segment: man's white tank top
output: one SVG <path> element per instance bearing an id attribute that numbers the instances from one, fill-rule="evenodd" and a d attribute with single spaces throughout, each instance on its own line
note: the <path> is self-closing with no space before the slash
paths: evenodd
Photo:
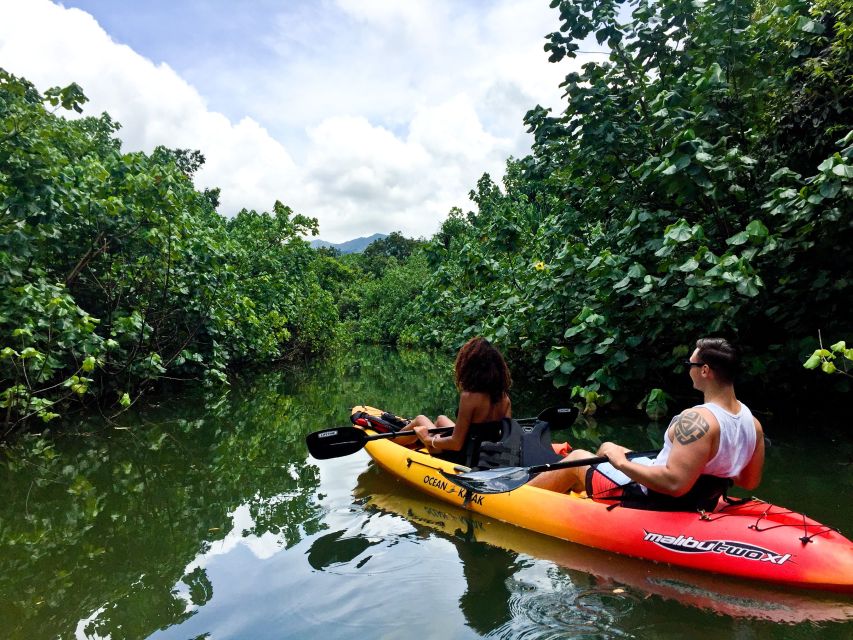
<path id="1" fill-rule="evenodd" d="M 706 403 L 698 406 L 708 409 L 716 418 L 720 427 L 719 447 L 715 456 L 703 467 L 702 474 L 728 478 L 736 477 L 750 461 L 756 446 L 756 430 L 753 416 L 748 407 L 741 402 L 741 410 L 734 415 L 715 403 Z M 654 465 L 666 465 L 672 446 L 668 428 L 664 438 L 664 447 L 653 462 Z"/>

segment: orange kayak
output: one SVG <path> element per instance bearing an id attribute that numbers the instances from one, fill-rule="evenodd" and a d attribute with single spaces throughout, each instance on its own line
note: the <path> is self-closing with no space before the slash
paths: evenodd
<path id="1" fill-rule="evenodd" d="M 723 501 L 711 512 L 660 512 L 609 506 L 589 499 L 584 493 L 558 493 L 525 485 L 507 493 L 469 496 L 440 474 L 468 471 L 428 454 L 396 444 L 392 438 L 368 441 L 364 447 L 376 463 L 391 474 L 435 498 L 528 530 L 606 551 L 692 569 L 792 586 L 853 593 L 853 543 L 839 532 L 804 515 L 757 499 L 733 506 Z"/>
<path id="2" fill-rule="evenodd" d="M 360 475 L 354 493 L 365 505 L 403 518 L 416 527 L 425 527 L 457 544 L 481 543 L 554 563 L 567 569 L 593 575 L 609 590 L 614 582 L 640 591 L 640 598 L 654 595 L 703 610 L 738 618 L 748 618 L 788 624 L 853 621 L 853 600 L 846 594 L 788 588 L 771 584 L 734 578 L 721 579 L 713 574 L 621 556 L 537 534 L 518 527 L 435 500 L 414 489 L 389 480 L 388 473 L 372 467 Z"/>

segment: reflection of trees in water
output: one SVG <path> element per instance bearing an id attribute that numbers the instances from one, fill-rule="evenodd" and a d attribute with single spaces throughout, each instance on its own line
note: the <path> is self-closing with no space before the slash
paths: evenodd
<path id="1" fill-rule="evenodd" d="M 438 397 L 453 397 L 452 377 L 437 357 L 411 352 L 403 358 L 386 349 L 359 349 L 359 353 L 285 371 L 243 376 L 225 397 L 205 397 L 202 391 L 186 390 L 154 399 L 160 403 L 124 420 L 121 431 L 93 420 L 78 429 L 96 434 L 57 438 L 26 437 L 0 461 L 0 480 L 5 498 L 0 505 L 0 625 L 6 637 L 72 637 L 79 620 L 89 617 L 84 633 L 116 637 L 144 637 L 185 620 L 212 598 L 214 587 L 201 567 L 184 576 L 187 566 L 227 535 L 232 526 L 230 515 L 240 504 L 248 507 L 253 523 L 243 537 L 275 534 L 287 549 L 326 527 L 314 499 L 319 483 L 318 467 L 307 463 L 304 436 L 309 432 L 348 420 L 350 406 L 365 402 L 384 403 L 405 409 L 435 404 Z M 189 595 L 174 590 L 182 581 Z"/>
<path id="2" fill-rule="evenodd" d="M 480 634 L 486 635 L 510 621 L 512 617 L 511 605 L 512 601 L 511 579 L 523 566 L 517 553 L 477 540 L 477 531 L 483 523 L 461 511 L 449 512 L 446 508 L 418 494 L 418 498 L 405 498 L 406 488 L 394 482 L 392 490 L 387 488 L 390 476 L 372 466 L 359 476 L 355 496 L 368 498 L 367 509 L 402 516 L 415 530 L 418 537 L 436 536 L 452 543 L 461 561 L 466 588 L 459 600 L 460 608 L 469 626 Z"/>
<path id="3" fill-rule="evenodd" d="M 476 541 L 473 536 L 473 521 L 468 520 L 468 528 L 464 532 L 458 529 L 447 538 L 454 544 L 462 564 L 467 587 L 465 592 L 460 598 L 460 607 L 469 625 L 479 633 L 484 635 L 508 622 L 513 617 L 510 606 L 511 596 L 509 581 L 521 567 L 517 554 L 485 543 Z"/>
<path id="4" fill-rule="evenodd" d="M 310 497 L 320 482 L 316 467 L 304 464 L 304 450 L 276 436 L 280 423 L 257 420 L 256 409 L 233 403 L 227 425 L 217 417 L 205 417 L 201 432 L 173 421 L 68 445 L 64 441 L 47 450 L 21 449 L 15 452 L 14 473 L 4 474 L 3 484 L 9 498 L 2 508 L 0 572 L 3 578 L 1 626 L 17 637 L 68 637 L 79 620 L 98 612 L 84 627 L 85 633 L 116 637 L 143 637 L 188 618 L 188 602 L 172 589 L 181 581 L 187 585 L 192 606 L 202 605 L 212 597 L 212 586 L 201 568 L 183 577 L 185 567 L 231 529 L 230 513 L 244 503 L 252 513 L 255 525 L 243 535 L 261 536 L 268 530 L 283 538 L 287 546 L 297 543 L 305 530 L 319 530 L 319 514 Z"/>

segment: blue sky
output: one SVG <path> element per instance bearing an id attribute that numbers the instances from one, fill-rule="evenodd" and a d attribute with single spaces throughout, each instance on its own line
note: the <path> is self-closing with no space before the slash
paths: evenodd
<path id="1" fill-rule="evenodd" d="M 198 187 L 215 186 L 222 188 L 222 214 L 232 215 L 243 206 L 268 211 L 276 199 L 320 221 L 321 238 L 334 241 L 398 229 L 408 236 L 431 236 L 453 206 L 472 208 L 466 195 L 484 171 L 500 179 L 507 157 L 527 154 L 530 142 L 521 118 L 536 103 L 559 108 L 561 78 L 584 60 L 550 65 L 543 50 L 544 36 L 559 27 L 558 13 L 544 0 L 500 0 L 465 2 L 450 0 L 333 0 L 277 2 L 82 0 L 0 0 L 0 65 L 33 81 L 41 89 L 77 81 L 91 100 L 86 113 L 107 111 L 122 123 L 123 148 L 149 150 L 158 144 L 201 149 L 208 163 L 197 178 Z"/>

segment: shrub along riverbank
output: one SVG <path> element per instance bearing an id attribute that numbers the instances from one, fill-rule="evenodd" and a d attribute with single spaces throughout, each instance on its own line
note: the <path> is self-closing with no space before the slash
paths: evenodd
<path id="1" fill-rule="evenodd" d="M 331 294 L 321 288 L 311 266 L 314 254 L 302 236 L 316 232 L 317 223 L 276 202 L 271 213 L 244 210 L 230 220 L 216 214 L 218 191 L 196 191 L 191 178 L 205 160 L 198 152 L 157 148 L 151 153 L 122 153 L 116 132 L 120 126 L 106 115 L 70 120 L 55 115 L 56 109 L 80 110 L 86 98 L 76 84 L 40 95 L 31 84 L 0 69 L 0 335 L 0 440 L 32 420 L 50 421 L 77 403 L 98 400 L 112 411 L 131 404 L 149 385 L 164 379 L 200 379 L 212 384 L 225 381 L 227 368 L 244 363 L 286 359 L 297 353 L 317 353 L 331 347 L 339 325 Z"/>
<path id="2" fill-rule="evenodd" d="M 828 346 L 853 335 L 853 11 L 852 1 L 695 2 L 680 0 L 641 2 L 555 0 L 560 29 L 546 38 L 552 62 L 572 57 L 593 38 L 612 53 L 565 77 L 565 112 L 554 114 L 537 106 L 525 118 L 535 140 L 531 156 L 508 161 L 502 189 L 485 174 L 471 194 L 476 211 L 453 210 L 436 236 L 422 250 L 429 278 L 420 294 L 402 310 L 406 322 L 395 330 L 398 342 L 435 345 L 451 350 L 473 334 L 485 334 L 507 350 L 516 369 L 542 371 L 589 406 L 616 401 L 631 408 L 641 401 L 651 413 L 663 412 L 667 396 L 697 336 L 726 335 L 744 347 L 746 358 L 745 382 L 760 408 L 809 411 L 849 388 L 849 376 L 808 371 L 801 365 L 817 347 L 820 330 Z M 826 349 L 841 369 L 853 352 Z M 413 263 L 413 273 L 423 271 L 422 261 Z M 394 281 L 412 280 L 397 272 Z"/>
<path id="3" fill-rule="evenodd" d="M 853 332 L 853 0 L 738 2 L 568 0 L 552 2 L 560 17 L 545 46 L 553 62 L 572 57 L 593 38 L 611 52 L 565 77 L 565 111 L 556 114 L 537 106 L 524 118 L 535 138 L 531 156 L 509 160 L 501 187 L 485 174 L 470 194 L 477 210 L 453 209 L 434 238 L 414 242 L 394 233 L 356 257 L 312 250 L 301 237 L 316 233 L 318 223 L 276 202 L 270 214 L 244 210 L 231 220 L 216 214 L 218 191 L 195 189 L 192 179 L 204 159 L 199 152 L 159 148 L 150 153 L 123 153 L 109 115 L 65 120 L 55 110 L 81 110 L 86 98 L 76 85 L 39 94 L 29 82 L 0 71 L 0 438 L 35 420 L 49 421 L 76 404 L 97 401 L 114 412 L 163 379 L 201 379 L 219 385 L 229 368 L 331 350 L 344 336 L 362 341 L 432 346 L 451 351 L 475 333 L 489 336 L 508 354 L 517 375 L 546 376 L 590 408 L 607 403 L 662 412 L 681 361 L 698 335 L 726 335 L 745 347 L 749 392 L 769 409 L 814 404 L 850 387 L 846 375 L 825 376 L 802 368 L 821 331 L 831 345 Z M 839 365 L 849 359 L 842 350 L 827 350 Z"/>

